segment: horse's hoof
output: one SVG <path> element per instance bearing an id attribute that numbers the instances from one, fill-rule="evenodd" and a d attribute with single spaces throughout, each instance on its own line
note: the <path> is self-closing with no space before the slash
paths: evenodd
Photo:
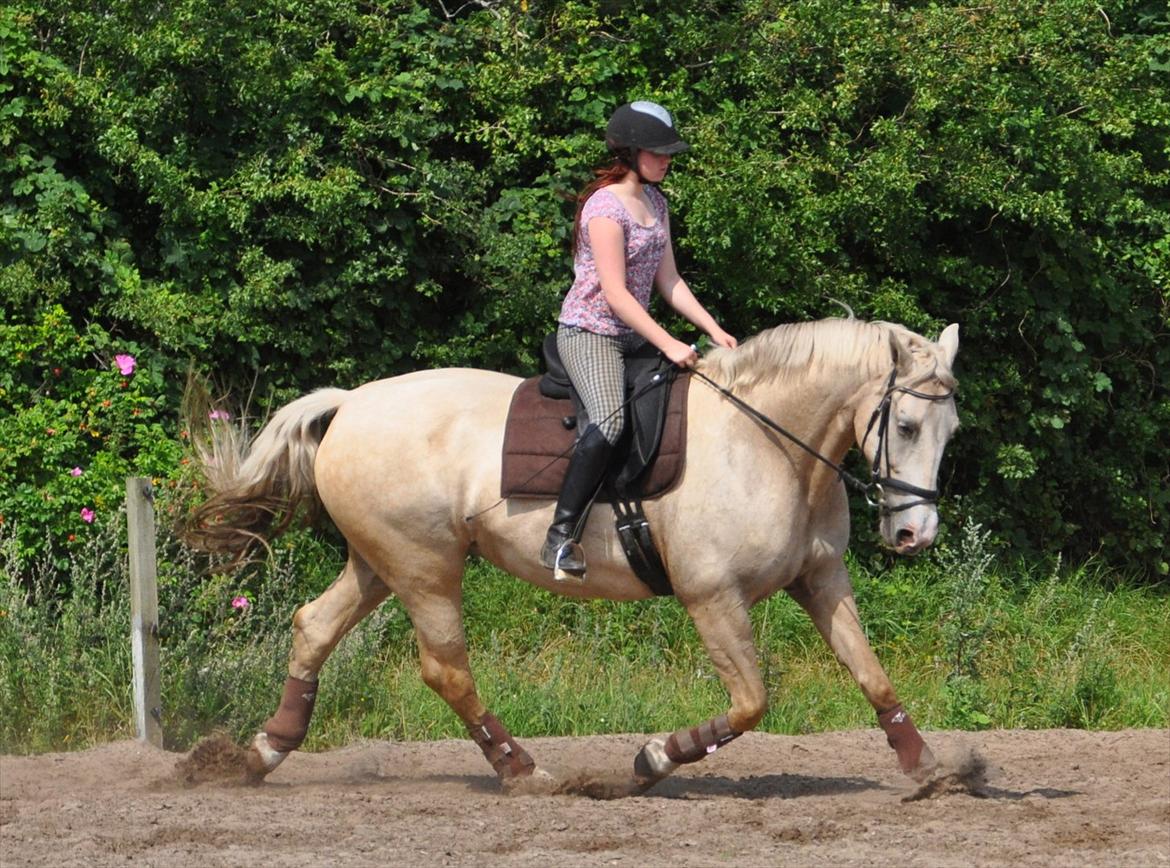
<path id="1" fill-rule="evenodd" d="M 918 764 L 912 769 L 905 773 L 917 783 L 922 784 L 929 780 L 935 773 L 938 768 L 938 764 L 936 759 L 929 747 L 924 744 L 918 760 Z"/>
<path id="2" fill-rule="evenodd" d="M 666 740 L 660 737 L 656 737 L 644 745 L 635 758 L 634 765 L 634 785 L 641 793 L 672 773 L 678 767 L 678 763 L 670 760 L 665 751 Z"/>
<path id="3" fill-rule="evenodd" d="M 269 745 L 267 734 L 261 730 L 254 738 L 246 754 L 245 760 L 246 770 L 246 782 L 255 785 L 261 783 L 267 775 L 283 762 L 288 755 L 288 751 L 278 751 Z"/>

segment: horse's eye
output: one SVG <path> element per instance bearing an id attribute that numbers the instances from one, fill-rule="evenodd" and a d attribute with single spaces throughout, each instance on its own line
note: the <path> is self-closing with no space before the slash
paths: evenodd
<path id="1" fill-rule="evenodd" d="M 907 439 L 913 439 L 917 433 L 917 426 L 911 422 L 901 421 L 897 423 L 897 430 L 899 435 Z"/>

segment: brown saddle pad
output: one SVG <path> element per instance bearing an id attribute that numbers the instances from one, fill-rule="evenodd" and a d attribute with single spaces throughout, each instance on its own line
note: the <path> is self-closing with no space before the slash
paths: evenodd
<path id="1" fill-rule="evenodd" d="M 525 379 L 514 392 L 505 428 L 501 485 L 501 497 L 556 498 L 560 492 L 577 430 L 564 427 L 564 420 L 575 415 L 573 401 L 547 398 L 538 389 L 541 377 Z M 689 374 L 681 374 L 673 381 L 657 457 L 644 476 L 642 499 L 649 499 L 665 493 L 677 483 L 685 462 L 687 396 L 691 379 Z M 608 493 L 604 487 L 598 501 L 609 502 Z"/>

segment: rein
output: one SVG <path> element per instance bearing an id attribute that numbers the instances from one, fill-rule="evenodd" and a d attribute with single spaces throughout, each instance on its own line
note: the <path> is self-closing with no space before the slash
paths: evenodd
<path id="1" fill-rule="evenodd" d="M 746 413 L 764 425 L 785 437 L 800 448 L 835 471 L 839 478 L 863 494 L 867 504 L 872 508 L 877 508 L 884 516 L 923 504 L 936 503 L 939 498 L 939 490 L 921 488 L 881 474 L 881 463 L 883 454 L 889 467 L 889 452 L 888 429 L 893 395 L 900 392 L 928 401 L 943 401 L 953 396 L 953 390 L 940 395 L 926 394 L 896 383 L 897 368 L 891 371 L 883 397 L 871 415 L 861 444 L 862 450 L 876 423 L 878 442 L 871 468 L 870 482 L 866 483 L 850 473 L 841 465 L 824 456 L 767 416 L 700 371 L 692 368 L 692 373 L 710 385 Z M 913 495 L 920 499 L 893 506 L 886 505 L 886 490 L 891 490 Z"/>

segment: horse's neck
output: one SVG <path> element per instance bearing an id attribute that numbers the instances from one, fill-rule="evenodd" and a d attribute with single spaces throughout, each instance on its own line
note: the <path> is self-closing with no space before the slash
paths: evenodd
<path id="1" fill-rule="evenodd" d="M 832 462 L 839 463 L 855 441 L 853 419 L 871 378 L 860 373 L 829 371 L 810 378 L 783 377 L 755 385 L 745 397 L 747 401 L 810 447 Z M 802 451 L 798 457 L 802 463 L 808 463 L 817 478 L 826 473 L 835 481 L 837 475 L 821 462 Z"/>

